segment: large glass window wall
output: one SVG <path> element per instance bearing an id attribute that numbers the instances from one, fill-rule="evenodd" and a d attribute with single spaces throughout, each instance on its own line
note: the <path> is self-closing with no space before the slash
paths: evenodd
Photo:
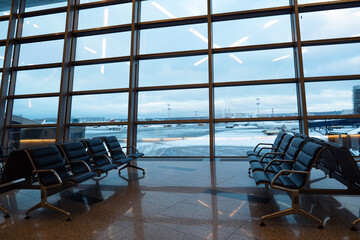
<path id="1" fill-rule="evenodd" d="M 351 7 L 352 1 L 318 1 L 302 0 L 298 18 L 293 18 L 295 14 L 288 1 L 250 1 L 216 0 L 176 1 L 172 0 L 140 1 L 112 1 L 84 0 L 76 1 L 76 6 L 67 7 L 68 1 L 39 1 L 27 0 L 23 12 L 18 16 L 10 16 L 10 7 L 0 6 L 0 70 L 5 66 L 11 66 L 11 71 L 0 74 L 7 91 L 3 91 L 2 96 L 5 100 L 0 110 L 9 112 L 2 128 L 10 141 L 2 144 L 18 147 L 28 147 L 101 136 L 116 136 L 123 145 L 135 145 L 149 157 L 165 157 L 239 158 L 259 142 L 272 142 L 279 131 L 308 133 L 313 136 L 340 143 L 349 147 L 357 155 L 359 151 L 358 124 L 356 120 L 360 118 L 358 96 L 360 81 L 359 29 L 360 13 L 359 7 Z M 17 21 L 20 27 L 10 30 L 16 40 L 7 42 L 8 26 L 15 26 Z M 5 59 L 6 47 L 12 48 L 13 55 Z M 296 20 L 301 28 L 292 27 Z M 301 36 L 301 42 L 297 41 L 295 36 Z"/>

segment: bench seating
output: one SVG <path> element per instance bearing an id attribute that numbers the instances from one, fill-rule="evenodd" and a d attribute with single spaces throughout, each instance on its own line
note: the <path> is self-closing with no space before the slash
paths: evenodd
<path id="1" fill-rule="evenodd" d="M 265 152 L 262 150 L 271 150 L 275 151 L 279 146 L 282 140 L 286 133 L 283 131 L 280 131 L 274 141 L 274 143 L 260 143 L 255 146 L 253 150 L 250 150 L 246 152 L 247 156 L 255 155 L 256 156 L 260 156 Z M 260 147 L 262 146 L 271 146 L 269 147 Z"/>
<path id="2" fill-rule="evenodd" d="M 291 169 L 294 162 L 302 147 L 306 142 L 307 141 L 301 138 L 293 138 L 289 146 L 284 153 L 273 159 L 266 161 L 256 161 L 250 162 L 250 168 L 252 172 L 259 171 L 263 171 L 275 173 L 285 169 L 287 170 Z"/>
<path id="3" fill-rule="evenodd" d="M 319 228 L 323 228 L 322 221 L 304 210 L 300 209 L 299 200 L 299 194 L 301 189 L 305 187 L 308 181 L 311 169 L 323 148 L 322 146 L 312 142 L 306 142 L 301 149 L 299 153 L 295 159 L 293 165 L 291 169 L 283 169 L 276 173 L 272 173 L 267 171 L 256 171 L 252 174 L 257 185 L 263 184 L 270 185 L 271 188 L 280 190 L 285 191 L 291 194 L 292 203 L 292 207 L 288 209 L 282 211 L 267 215 L 261 217 L 262 221 L 261 226 L 265 226 L 264 221 L 271 218 L 292 214 L 296 214 L 305 216 L 318 222 L 319 224 Z"/>
<path id="4" fill-rule="evenodd" d="M 290 145 L 294 136 L 289 134 L 285 134 L 278 148 L 275 149 L 275 151 L 268 152 L 261 156 L 258 156 L 254 155 L 248 156 L 247 160 L 249 161 L 250 165 L 248 172 L 250 174 L 252 170 L 252 166 L 251 163 L 256 162 L 264 163 L 266 164 L 268 163 L 275 158 L 281 159 L 284 157 L 285 153 Z"/>
<path id="5" fill-rule="evenodd" d="M 109 171 L 118 167 L 118 165 L 112 163 L 108 158 L 104 161 L 100 161 L 99 158 L 91 159 L 83 143 L 78 141 L 74 142 L 59 144 L 58 146 L 62 151 L 66 159 L 67 163 L 68 163 L 73 174 L 78 174 L 86 172 L 90 170 L 97 173 L 99 176 L 104 173 L 107 175 Z"/>
<path id="6" fill-rule="evenodd" d="M 96 176 L 98 174 L 90 171 L 74 175 L 70 175 L 67 171 L 65 163 L 57 147 L 51 144 L 50 146 L 34 148 L 25 150 L 33 169 L 33 174 L 36 175 L 41 187 L 41 202 L 26 211 L 26 219 L 30 219 L 29 213 L 41 207 L 50 209 L 66 215 L 68 217 L 66 221 L 71 221 L 70 213 L 63 210 L 47 202 L 47 194 L 48 190 L 57 188 L 60 190 L 68 185 L 75 186 Z"/>
<path id="7" fill-rule="evenodd" d="M 139 158 L 144 156 L 144 153 L 139 152 L 136 148 L 137 147 L 133 146 L 121 147 L 116 137 L 115 136 L 111 136 L 107 137 L 103 137 L 101 138 L 103 142 L 104 141 L 109 151 L 110 155 L 114 162 L 115 161 L 120 161 L 126 163 L 126 165 L 120 169 L 119 170 L 119 174 L 122 169 L 130 167 L 133 168 L 144 171 L 143 172 L 143 174 L 145 174 L 145 170 L 135 165 L 131 164 L 131 161 L 136 160 Z M 122 148 L 129 148 L 133 149 L 134 153 L 126 155 Z"/>

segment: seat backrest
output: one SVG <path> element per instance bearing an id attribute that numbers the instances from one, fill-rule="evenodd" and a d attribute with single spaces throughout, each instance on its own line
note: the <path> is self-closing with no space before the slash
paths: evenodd
<path id="1" fill-rule="evenodd" d="M 300 151 L 303 146 L 307 141 L 305 139 L 297 137 L 295 137 L 291 142 L 285 153 L 284 159 L 287 160 L 295 160 Z"/>
<path id="2" fill-rule="evenodd" d="M 109 136 L 107 137 L 103 137 L 101 138 L 105 143 L 111 155 L 112 159 L 117 160 L 119 159 L 126 158 L 126 154 L 124 153 L 120 144 L 115 136 Z"/>
<path id="3" fill-rule="evenodd" d="M 83 143 L 79 141 L 74 141 L 76 142 L 63 143 L 58 145 L 61 150 L 62 148 L 62 150 L 67 161 L 70 163 L 73 174 L 77 174 L 88 171 L 85 165 L 83 164 L 71 164 L 71 162 L 78 161 L 84 161 L 91 169 L 92 167 L 92 163 L 89 155 L 87 152 L 85 147 Z"/>
<path id="4" fill-rule="evenodd" d="M 342 170 L 340 169 L 340 165 L 339 161 L 335 156 L 329 142 L 313 137 L 310 140 L 324 147 L 324 149 L 321 153 L 319 159 L 318 157 L 317 163 L 323 166 L 332 172 L 339 174 L 341 174 Z"/>
<path id="5" fill-rule="evenodd" d="M 300 171 L 309 172 L 309 174 L 311 170 L 313 165 L 318 157 L 320 153 L 323 148 L 321 145 L 311 142 L 306 142 L 301 149 L 296 159 L 296 161 L 293 166 L 293 170 Z M 308 175 L 304 174 L 297 173 L 293 173 L 289 175 L 290 180 L 295 184 L 298 189 L 302 188 L 305 184 L 307 179 L 308 179 Z"/>
<path id="6" fill-rule="evenodd" d="M 280 131 L 275 139 L 273 144 L 272 147 L 277 148 L 278 148 L 280 144 L 283 139 L 284 136 L 287 135 L 284 131 Z"/>
<path id="7" fill-rule="evenodd" d="M 345 147 L 338 144 L 329 142 L 328 144 L 331 148 L 331 150 L 340 166 L 343 177 L 347 179 L 351 182 L 356 183 L 358 186 L 360 183 L 360 171 L 358 166 L 356 162 L 352 156 L 348 148 Z"/>
<path id="8" fill-rule="evenodd" d="M 33 167 L 28 156 L 24 150 L 17 150 L 10 152 L 5 165 L 1 179 L 1 183 L 5 183 L 17 180 L 24 178 L 28 180 L 30 180 L 32 175 Z"/>
<path id="9" fill-rule="evenodd" d="M 106 156 L 108 156 L 108 153 L 104 145 L 103 141 L 99 138 L 93 138 L 95 139 L 85 140 L 83 141 L 85 145 L 86 145 L 91 156 L 96 163 L 96 165 L 100 166 L 108 164 L 108 160 Z"/>
<path id="10" fill-rule="evenodd" d="M 285 134 L 285 135 L 282 140 L 277 150 L 277 152 L 281 153 L 285 153 L 290 145 L 292 140 L 293 140 L 294 136 L 293 136 L 289 134 Z M 282 156 L 281 158 L 283 158 Z"/>
<path id="11" fill-rule="evenodd" d="M 66 170 L 66 166 L 64 161 L 57 147 L 53 145 L 49 145 L 51 146 L 39 147 L 25 150 L 30 158 L 32 165 L 35 170 L 39 170 L 50 169 L 54 170 L 59 176 L 62 180 L 70 176 L 69 175 Z M 42 173 L 38 174 L 39 180 L 43 185 L 47 186 L 58 183 L 56 177 L 51 173 Z"/>

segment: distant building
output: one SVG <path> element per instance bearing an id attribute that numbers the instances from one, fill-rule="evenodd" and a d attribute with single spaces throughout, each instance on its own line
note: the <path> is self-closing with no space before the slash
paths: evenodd
<path id="1" fill-rule="evenodd" d="M 353 87 L 353 102 L 354 114 L 360 114 L 360 85 L 358 85 Z"/>

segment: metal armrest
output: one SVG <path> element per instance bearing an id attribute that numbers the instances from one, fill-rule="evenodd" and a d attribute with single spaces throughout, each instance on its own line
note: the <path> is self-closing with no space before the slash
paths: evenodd
<path id="1" fill-rule="evenodd" d="M 60 177 L 55 170 L 51 169 L 43 169 L 41 170 L 33 170 L 33 174 L 43 173 L 48 172 L 52 173 L 56 178 L 58 180 L 58 184 L 53 184 L 54 188 L 55 187 L 62 184 L 62 181 Z M 39 181 L 41 185 L 43 185 L 41 181 L 39 175 L 38 177 Z"/>
<path id="2" fill-rule="evenodd" d="M 261 162 L 263 162 L 263 159 L 265 159 L 267 155 L 285 155 L 285 153 L 271 152 L 267 152 L 267 153 L 263 155 L 260 161 Z"/>
<path id="3" fill-rule="evenodd" d="M 278 159 L 274 159 L 270 161 L 264 170 L 264 172 L 266 172 L 270 166 L 271 165 L 276 162 L 282 162 L 280 163 L 286 162 L 290 162 L 294 163 L 296 161 L 294 160 L 290 160 Z"/>
<path id="4" fill-rule="evenodd" d="M 270 184 L 270 185 L 272 188 L 287 191 L 293 191 L 296 189 L 286 188 L 288 187 L 278 185 L 275 183 L 278 178 L 282 175 L 284 174 L 288 175 L 292 173 L 304 174 L 308 175 L 311 173 L 307 171 L 289 170 L 280 170 L 282 171 L 278 172 L 272 180 Z"/>
<path id="5" fill-rule="evenodd" d="M 72 161 L 71 160 L 70 165 L 73 163 L 81 163 L 85 165 L 89 172 L 91 172 L 91 170 L 87 163 L 84 161 Z"/>
<path id="6" fill-rule="evenodd" d="M 256 151 L 257 147 L 258 147 L 262 145 L 273 145 L 270 143 L 258 143 L 253 150 L 254 151 Z"/>
<path id="7" fill-rule="evenodd" d="M 126 146 L 121 148 L 131 148 L 135 149 L 136 154 L 137 153 L 140 153 L 135 146 Z"/>
<path id="8" fill-rule="evenodd" d="M 112 163 L 110 159 L 108 158 L 110 157 L 105 154 L 101 154 L 99 155 L 92 155 L 93 158 L 101 157 L 105 156 L 108 161 L 109 165 L 110 164 Z M 95 164 L 96 166 L 96 163 L 94 160 Z"/>
<path id="9" fill-rule="evenodd" d="M 275 150 L 278 148 L 270 147 L 265 147 L 261 148 L 258 152 L 256 156 L 259 156 L 261 151 L 265 149 Z"/>

